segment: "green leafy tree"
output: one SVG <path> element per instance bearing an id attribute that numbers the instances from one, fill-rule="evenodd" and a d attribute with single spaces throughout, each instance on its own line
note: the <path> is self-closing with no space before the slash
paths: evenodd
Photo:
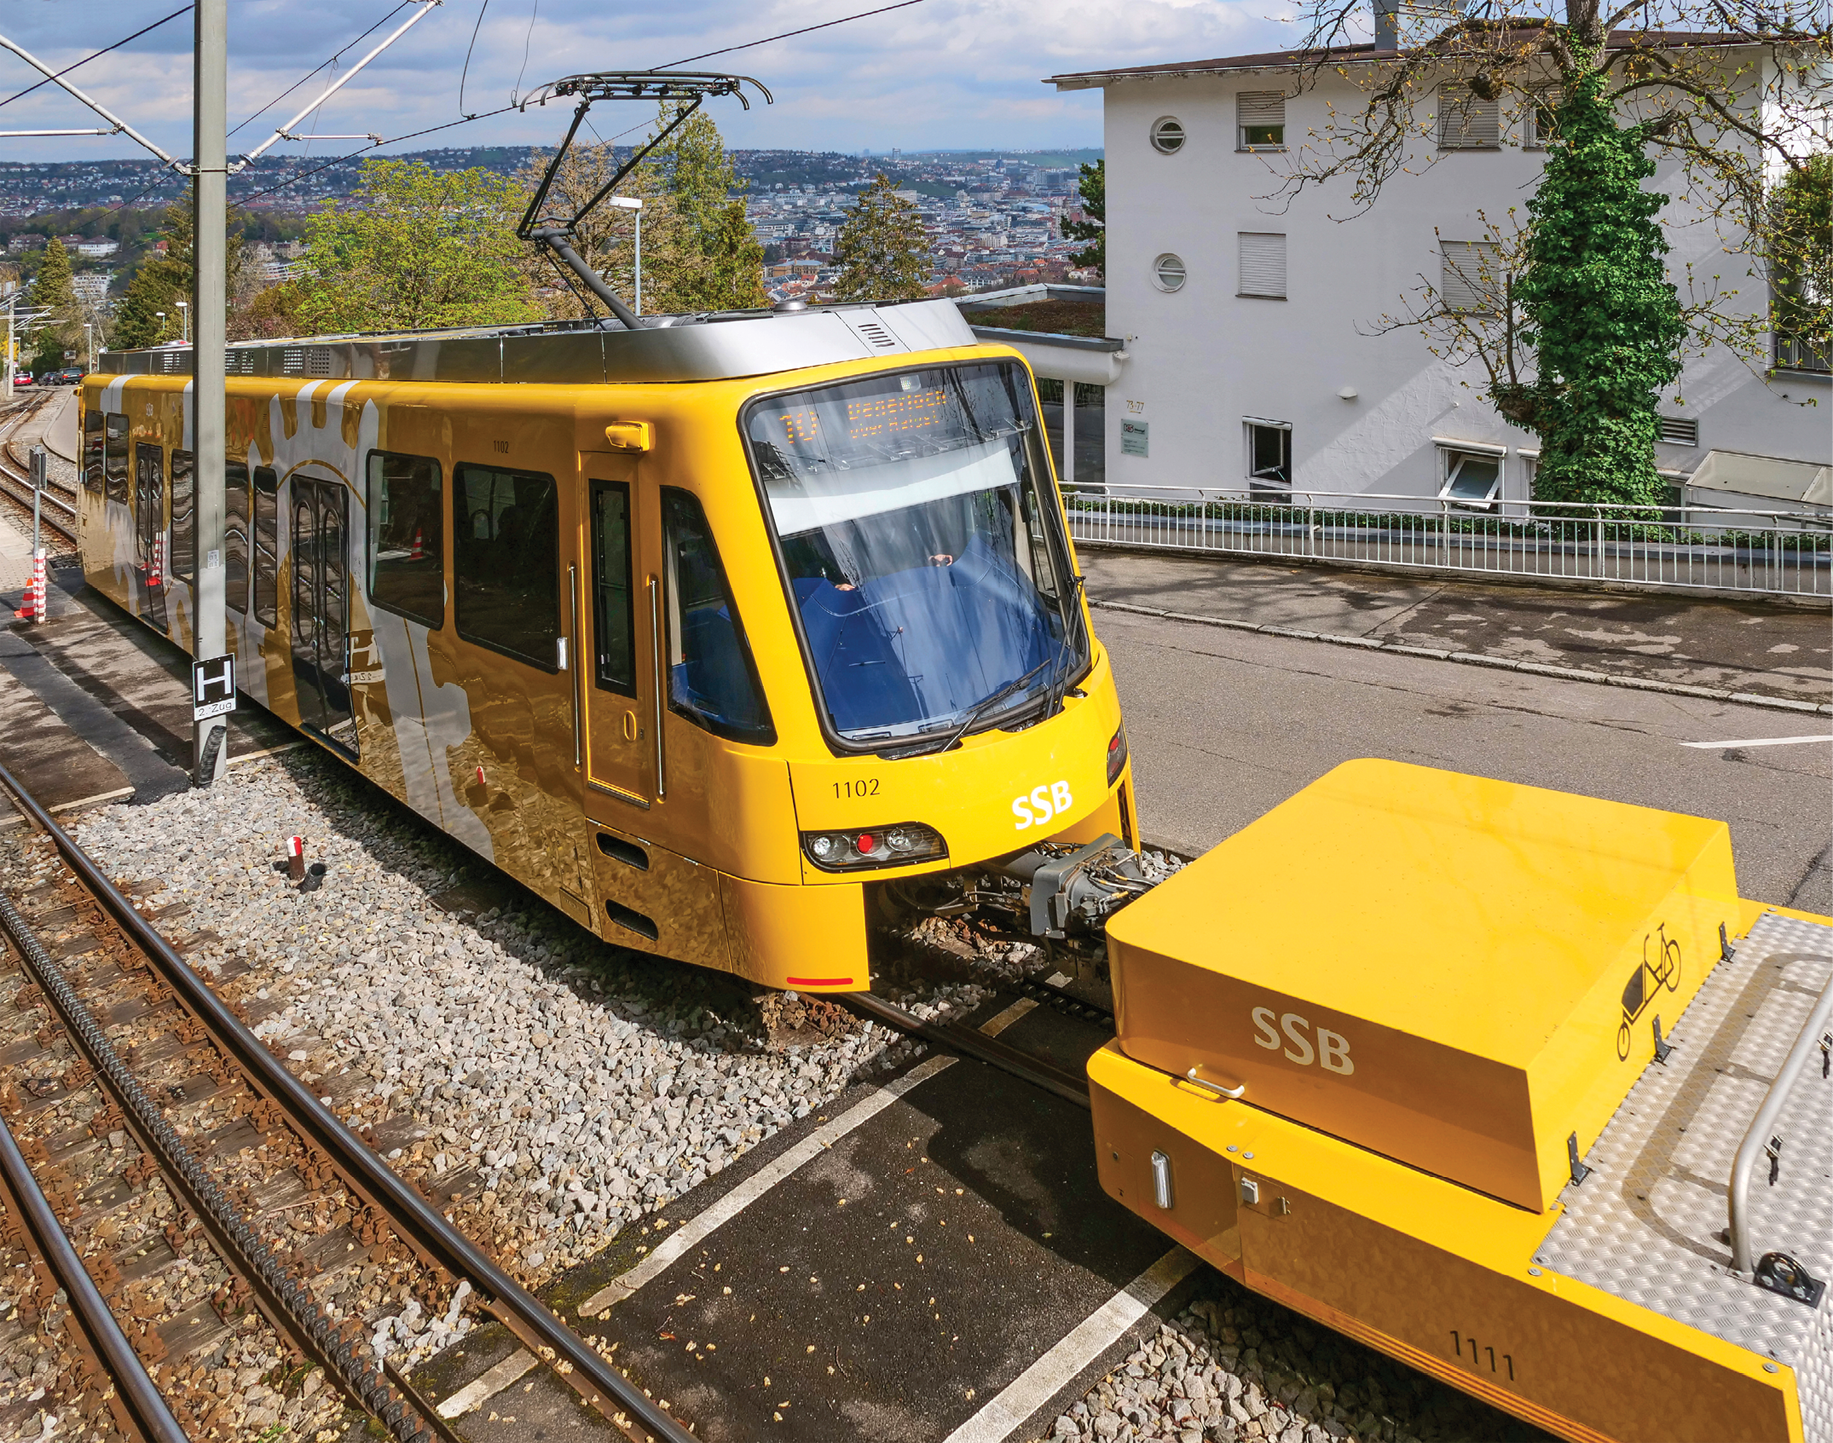
<path id="1" fill-rule="evenodd" d="M 1072 259 L 1077 266 L 1105 269 L 1105 158 L 1092 164 L 1080 163 L 1079 192 L 1085 219 L 1081 221 L 1064 221 L 1063 232 L 1066 239 L 1089 242 L 1083 249 L 1073 254 Z"/>
<path id="2" fill-rule="evenodd" d="M 660 172 L 643 164 L 620 183 L 618 195 L 642 200 L 642 309 L 656 314 L 697 308 L 676 292 L 677 281 L 695 269 L 687 263 L 686 229 Z M 635 303 L 635 213 L 604 203 L 585 217 L 575 230 L 573 243 L 576 253 L 627 303 Z M 569 220 L 613 177 L 620 163 L 613 145 L 573 145 L 562 160 L 548 192 L 545 215 Z M 554 319 L 577 319 L 605 313 L 602 305 L 543 249 L 528 245 L 519 250 L 520 263 L 542 309 Z M 518 175 L 513 218 L 518 221 L 551 159 L 551 153 L 536 153 Z"/>
<path id="3" fill-rule="evenodd" d="M 1545 168 L 1522 225 L 1484 223 L 1487 239 L 1461 249 L 1468 258 L 1455 302 L 1427 283 L 1403 315 L 1383 317 L 1378 330 L 1418 326 L 1438 354 L 1482 363 L 1486 396 L 1504 416 L 1542 437 L 1536 492 L 1548 500 L 1650 505 L 1664 497 L 1654 458 L 1658 394 L 1678 378 L 1685 352 L 1722 347 L 1767 370 L 1773 307 L 1744 300 L 1720 275 L 1668 274 L 1662 212 L 1671 199 L 1684 202 L 1678 220 L 1716 223 L 1758 287 L 1814 269 L 1787 233 L 1803 212 L 1774 200 L 1778 175 L 1788 196 L 1809 195 L 1818 164 L 1802 140 L 1824 134 L 1825 72 L 1833 60 L 1833 11 L 1824 5 L 1754 0 L 1560 0 L 1499 0 L 1475 13 L 1431 0 L 1378 0 L 1378 50 L 1346 65 L 1337 43 L 1353 39 L 1362 9 L 1343 0 L 1303 0 L 1309 32 L 1294 50 L 1298 90 L 1347 76 L 1361 87 L 1361 103 L 1332 101 L 1326 124 L 1290 152 L 1279 195 L 1288 202 L 1308 187 L 1326 185 L 1357 214 L 1377 204 L 1387 184 L 1414 173 L 1450 133 L 1458 145 L 1479 126 L 1477 106 L 1495 106 L 1503 144 L 1527 144 L 1530 128 L 1546 150 Z M 1660 166 L 1678 195 L 1669 198 L 1640 188 Z"/>
<path id="4" fill-rule="evenodd" d="M 897 301 L 923 298 L 927 293 L 924 282 L 930 268 L 925 240 L 915 205 L 897 194 L 883 171 L 858 197 L 858 203 L 839 231 L 834 254 L 842 269 L 836 288 L 836 298 L 845 301 Z"/>
<path id="5" fill-rule="evenodd" d="M 65 246 L 54 235 L 49 240 L 31 285 L 30 302 L 34 307 L 45 308 L 48 312 L 39 322 L 32 338 L 35 344 L 34 367 L 40 370 L 60 369 L 64 365 L 65 351 L 74 347 L 81 334 L 81 312 L 72 287 L 72 269 Z"/>
<path id="6" fill-rule="evenodd" d="M 682 229 L 682 245 L 666 279 L 669 310 L 721 310 L 760 307 L 769 303 L 762 281 L 763 249 L 746 219 L 741 183 L 713 117 L 703 108 L 695 111 L 652 153 L 642 169 L 652 170 L 657 188 L 667 193 Z M 662 102 L 657 117 L 658 132 L 675 119 L 687 102 Z M 648 251 L 649 225 L 645 217 L 645 247 Z"/>
<path id="7" fill-rule="evenodd" d="M 298 314 L 305 328 L 318 333 L 403 330 L 525 321 L 539 316 L 512 224 L 516 183 L 482 168 L 443 173 L 420 161 L 365 160 L 352 205 L 342 210 L 331 202 L 308 220 Z"/>
<path id="8" fill-rule="evenodd" d="M 1539 499 L 1653 505 L 1664 496 L 1654 459 L 1659 393 L 1678 378 L 1686 327 L 1663 260 L 1669 248 L 1655 217 L 1670 197 L 1641 190 L 1640 182 L 1656 173 L 1640 125 L 1619 125 L 1602 75 L 1594 70 L 1566 90 L 1556 110 L 1557 136 L 1550 144 L 1541 186 L 1527 204 L 1531 219 L 1519 298 L 1528 325 L 1522 342 L 1535 350 L 1537 365 L 1533 420 L 1544 441 L 1535 484 Z"/>
<path id="9" fill-rule="evenodd" d="M 190 197 L 165 209 L 162 228 L 167 247 L 163 256 L 149 251 L 131 275 L 110 327 L 109 345 L 121 349 L 148 346 L 179 338 L 181 330 L 177 301 L 190 301 L 194 288 L 194 209 Z M 227 219 L 226 250 L 226 293 L 234 296 L 240 287 L 243 267 L 242 218 L 232 210 Z"/>

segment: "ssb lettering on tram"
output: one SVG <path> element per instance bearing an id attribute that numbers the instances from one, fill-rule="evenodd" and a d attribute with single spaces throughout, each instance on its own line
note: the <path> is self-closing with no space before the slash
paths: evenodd
<path id="1" fill-rule="evenodd" d="M 1011 810 L 1017 818 L 1015 829 L 1021 831 L 1048 823 L 1054 817 L 1066 813 L 1074 804 L 1070 788 L 1066 780 L 1060 780 L 1052 784 L 1039 785 L 1028 794 L 1017 797 L 1011 802 Z"/>
<path id="2" fill-rule="evenodd" d="M 1289 1012 L 1279 1016 L 1269 1007 L 1257 1007 L 1251 1014 L 1257 1033 L 1255 1041 L 1262 1048 L 1282 1052 L 1287 1059 L 1301 1066 L 1317 1065 L 1324 1070 L 1344 1076 L 1352 1075 L 1355 1070 L 1348 1039 L 1324 1027 L 1313 1028 L 1310 1022 L 1299 1014 Z M 1315 1031 L 1315 1045 L 1307 1033 Z"/>

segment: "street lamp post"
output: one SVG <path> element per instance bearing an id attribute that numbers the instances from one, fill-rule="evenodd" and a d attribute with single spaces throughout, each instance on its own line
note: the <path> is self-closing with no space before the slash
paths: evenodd
<path id="1" fill-rule="evenodd" d="M 190 339 L 188 325 L 189 302 L 181 299 L 176 302 L 180 312 L 181 322 L 181 343 L 188 344 Z"/>
<path id="2" fill-rule="evenodd" d="M 608 204 L 635 212 L 634 269 L 634 313 L 642 314 L 641 255 L 642 217 L 644 201 L 639 197 L 610 197 Z"/>
<path id="3" fill-rule="evenodd" d="M 86 371 L 93 372 L 95 368 L 95 358 L 93 334 L 93 322 L 85 322 L 83 327 L 85 334 Z"/>
<path id="4" fill-rule="evenodd" d="M 195 583 L 193 589 L 193 655 L 201 663 L 228 655 L 224 552 L 226 444 L 226 130 L 227 0 L 196 0 L 194 67 L 194 267 L 189 307 L 197 312 L 198 327 L 193 354 L 191 436 L 194 464 Z M 228 750 L 227 717 L 218 715 L 193 720 L 193 775 L 195 784 L 207 787 L 223 775 Z"/>
<path id="5" fill-rule="evenodd" d="M 167 315 L 166 311 L 156 311 L 155 314 L 159 323 L 158 332 L 158 340 L 157 344 L 163 344 L 165 337 L 165 323 Z"/>

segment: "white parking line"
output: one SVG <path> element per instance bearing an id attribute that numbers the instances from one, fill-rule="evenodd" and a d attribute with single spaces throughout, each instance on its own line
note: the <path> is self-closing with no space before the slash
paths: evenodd
<path id="1" fill-rule="evenodd" d="M 1682 742 L 1681 746 L 1698 749 L 1715 749 L 1756 747 L 1833 742 L 1833 735 L 1802 736 L 1756 739 L 1716 741 Z"/>
<path id="2" fill-rule="evenodd" d="M 1198 1266 L 1198 1258 L 1180 1246 L 1171 1250 L 1100 1307 L 951 1434 L 944 1443 L 1001 1443 Z"/>
<path id="3" fill-rule="evenodd" d="M 537 1365 L 537 1360 L 526 1350 L 518 1349 L 439 1404 L 435 1410 L 442 1419 L 454 1419 L 475 1408 L 521 1378 Z"/>
<path id="4" fill-rule="evenodd" d="M 672 1233 L 635 1267 L 618 1276 L 577 1308 L 581 1316 L 594 1317 L 631 1295 L 705 1237 L 738 1214 L 783 1179 L 915 1087 L 957 1061 L 954 1057 L 936 1054 L 816 1130 Z"/>

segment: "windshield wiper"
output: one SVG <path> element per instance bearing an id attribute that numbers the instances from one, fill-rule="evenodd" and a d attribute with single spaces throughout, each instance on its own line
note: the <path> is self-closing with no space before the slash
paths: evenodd
<path id="1" fill-rule="evenodd" d="M 958 744 L 978 719 L 994 706 L 1023 689 L 1042 672 L 1054 664 L 1046 660 L 1020 677 L 1000 688 L 971 707 L 963 719 L 939 745 L 920 747 L 898 752 L 898 757 L 911 757 L 946 752 Z"/>

